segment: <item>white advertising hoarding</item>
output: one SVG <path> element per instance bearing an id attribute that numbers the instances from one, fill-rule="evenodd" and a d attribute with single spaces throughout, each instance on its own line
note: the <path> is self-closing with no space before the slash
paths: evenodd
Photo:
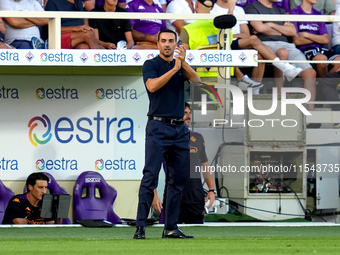
<path id="1" fill-rule="evenodd" d="M 100 171 L 106 180 L 140 179 L 144 162 L 144 132 L 147 119 L 148 101 L 142 77 L 136 76 L 126 77 L 116 76 L 17 76 L 2 76 L 0 90 L 0 119 L 0 138 L 1 142 L 0 153 L 0 180 L 11 180 L 26 179 L 29 174 L 34 171 L 46 171 L 51 173 L 56 179 L 73 180 L 83 171 Z"/>
<path id="2" fill-rule="evenodd" d="M 0 87 L 0 139 L 1 143 L 0 152 L 0 180 L 25 180 L 32 171 L 50 171 L 57 180 L 74 180 L 81 172 L 90 170 L 98 171 L 108 180 L 140 180 L 144 163 L 145 128 L 149 103 L 143 81 L 141 76 L 64 76 L 60 75 L 46 76 L 41 75 L 19 76 L 2 75 Z M 119 68 L 129 68 L 129 66 L 142 66 L 145 61 L 156 56 L 159 51 L 155 50 L 125 50 L 121 51 L 113 50 L 8 50 L 2 49 L 0 53 L 0 65 L 7 66 L 37 66 L 102 66 L 122 66 Z M 257 51 L 253 50 L 226 51 L 215 50 L 193 50 L 187 52 L 186 61 L 192 66 L 257 66 Z"/>
<path id="3" fill-rule="evenodd" d="M 0 65 L 42 66 L 142 66 L 145 61 L 158 55 L 159 51 L 157 50 L 67 50 L 63 49 L 59 50 L 24 50 L 0 49 Z M 224 50 L 188 50 L 186 56 L 186 60 L 190 65 L 195 66 L 257 66 L 258 55 L 256 50 L 234 50 L 230 51 Z"/>

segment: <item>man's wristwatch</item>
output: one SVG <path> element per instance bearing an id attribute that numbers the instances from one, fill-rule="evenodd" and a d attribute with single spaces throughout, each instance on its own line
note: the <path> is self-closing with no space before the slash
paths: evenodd
<path id="1" fill-rule="evenodd" d="M 214 189 L 209 189 L 208 193 L 209 192 L 213 192 L 216 196 L 216 193 Z"/>

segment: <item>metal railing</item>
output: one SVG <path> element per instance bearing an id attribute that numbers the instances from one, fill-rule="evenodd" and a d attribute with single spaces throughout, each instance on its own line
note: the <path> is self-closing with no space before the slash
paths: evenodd
<path id="1" fill-rule="evenodd" d="M 28 18 L 26 17 L 34 18 L 49 18 L 49 47 L 52 49 L 61 49 L 61 44 L 60 40 L 61 34 L 61 19 L 64 18 L 104 19 L 132 19 L 137 16 L 140 19 L 151 19 L 149 18 L 166 20 L 177 19 L 186 19 L 207 20 L 212 19 L 219 15 L 211 14 L 188 14 L 184 15 L 180 14 L 158 13 L 133 13 L 127 12 L 123 13 L 115 12 L 69 12 L 47 11 L 42 12 L 38 11 L 25 12 L 19 11 L 0 11 L 0 17 L 15 17 Z M 328 22 L 340 22 L 340 16 L 328 15 L 253 15 L 248 14 L 244 15 L 236 15 L 237 20 L 258 21 L 311 21 L 309 20 Z M 266 60 L 265 60 L 267 62 L 271 62 Z"/>

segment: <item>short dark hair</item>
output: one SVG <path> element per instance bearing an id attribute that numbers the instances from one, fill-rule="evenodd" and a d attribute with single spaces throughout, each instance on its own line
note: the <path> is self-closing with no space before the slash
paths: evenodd
<path id="1" fill-rule="evenodd" d="M 185 108 L 189 108 L 191 110 L 190 104 L 186 102 L 185 103 Z"/>
<path id="2" fill-rule="evenodd" d="M 27 191 L 28 193 L 29 191 L 28 185 L 34 186 L 35 185 L 37 180 L 40 180 L 47 181 L 48 184 L 50 180 L 49 177 L 44 174 L 45 173 L 40 172 L 36 172 L 31 174 L 30 174 L 27 179 L 26 181 L 26 185 Z"/>
<path id="3" fill-rule="evenodd" d="M 170 29 L 166 29 L 161 31 L 160 31 L 158 35 L 158 42 L 160 39 L 160 35 L 163 33 L 173 33 L 175 35 L 175 39 L 177 42 L 177 33 Z"/>

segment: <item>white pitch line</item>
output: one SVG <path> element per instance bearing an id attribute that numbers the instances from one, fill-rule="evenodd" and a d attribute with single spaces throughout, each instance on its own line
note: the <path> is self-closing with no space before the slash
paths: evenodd
<path id="1" fill-rule="evenodd" d="M 179 228 L 188 227 L 245 227 L 340 227 L 340 223 L 322 222 L 229 222 L 231 223 L 225 222 L 221 223 L 217 222 L 208 222 L 203 224 L 178 224 Z M 42 228 L 49 227 L 83 227 L 78 224 L 64 224 L 62 225 L 0 225 L 0 228 L 11 228 L 44 227 Z M 116 227 L 135 227 L 129 225 L 121 224 L 117 224 Z M 151 227 L 164 227 L 164 224 L 155 224 Z"/>

